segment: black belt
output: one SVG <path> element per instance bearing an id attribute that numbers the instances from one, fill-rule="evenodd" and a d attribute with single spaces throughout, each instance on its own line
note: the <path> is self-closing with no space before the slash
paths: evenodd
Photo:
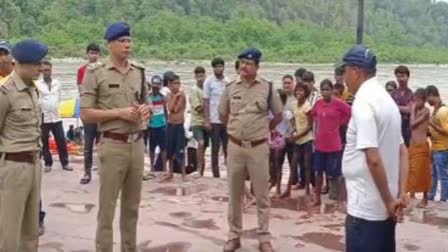
<path id="1" fill-rule="evenodd" d="M 133 133 L 135 134 L 120 133 L 116 133 L 108 131 L 104 132 L 103 132 L 102 136 L 106 138 L 107 138 L 123 142 L 124 143 L 132 143 L 137 141 L 141 138 L 143 137 L 143 132 Z"/>
<path id="2" fill-rule="evenodd" d="M 5 155 L 5 160 L 16 162 L 29 163 L 33 164 L 37 158 L 38 154 L 38 151 L 23 151 L 25 152 L 9 153 L 1 153 Z"/>
<path id="3" fill-rule="evenodd" d="M 230 135 L 228 135 L 228 138 L 234 143 L 240 146 L 241 147 L 255 147 L 264 143 L 267 141 L 267 138 L 251 141 L 244 141 L 236 138 Z"/>

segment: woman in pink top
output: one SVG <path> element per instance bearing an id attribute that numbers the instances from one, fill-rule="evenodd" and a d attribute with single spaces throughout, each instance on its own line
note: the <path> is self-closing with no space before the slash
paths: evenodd
<path id="1" fill-rule="evenodd" d="M 339 177 L 341 176 L 341 166 L 337 164 L 340 162 L 342 152 L 342 148 L 340 132 L 340 127 L 348 124 L 351 114 L 350 106 L 341 100 L 333 96 L 333 85 L 331 81 L 327 79 L 321 82 L 320 86 L 322 99 L 317 102 L 313 108 L 312 112 L 312 116 L 315 123 L 315 147 L 314 164 L 313 166 L 316 177 L 316 188 L 315 199 L 312 205 L 317 206 L 321 204 L 321 199 L 320 197 L 323 179 L 323 173 L 325 172 L 330 181 L 339 181 Z"/>

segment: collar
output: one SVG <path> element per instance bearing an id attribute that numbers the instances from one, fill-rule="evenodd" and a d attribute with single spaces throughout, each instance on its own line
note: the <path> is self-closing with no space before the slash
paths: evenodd
<path id="1" fill-rule="evenodd" d="M 13 72 L 11 75 L 11 79 L 12 78 L 16 87 L 18 91 L 22 91 L 32 86 L 25 84 L 21 77 L 14 71 Z"/>
<path id="2" fill-rule="evenodd" d="M 244 82 L 239 75 L 236 82 L 236 84 L 244 84 L 248 85 L 248 83 Z M 262 80 L 257 76 L 255 79 L 253 84 L 258 84 L 262 82 Z"/>
<path id="3" fill-rule="evenodd" d="M 107 57 L 105 62 L 105 66 L 107 70 L 113 69 L 117 69 L 117 68 L 113 62 L 112 61 L 110 57 L 111 56 Z M 128 65 L 130 70 L 134 70 L 133 69 L 130 62 L 128 60 L 127 63 Z"/>

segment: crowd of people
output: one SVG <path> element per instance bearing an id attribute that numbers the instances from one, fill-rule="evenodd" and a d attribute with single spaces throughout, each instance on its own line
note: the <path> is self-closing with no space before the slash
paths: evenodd
<path id="1" fill-rule="evenodd" d="M 96 247 L 98 251 L 112 251 L 112 226 L 117 198 L 121 194 L 122 248 L 135 252 L 136 228 L 142 181 L 158 178 L 160 183 L 172 180 L 175 172 L 182 174 L 182 179 L 195 170 L 201 177 L 209 166 L 215 179 L 220 177 L 219 155 L 223 152 L 229 183 L 229 238 L 223 250 L 229 252 L 239 248 L 242 229 L 242 209 L 255 203 L 258 211 L 260 251 L 273 251 L 269 230 L 269 196 L 281 200 L 292 196 L 292 190 L 304 190 L 310 208 L 322 205 L 321 194 L 328 194 L 329 199 L 337 201 L 347 210 L 346 233 L 347 251 L 361 251 L 368 246 L 375 251 L 395 251 L 395 224 L 401 220 L 407 194 L 424 193 L 418 207 L 427 207 L 429 201 L 434 201 L 440 180 L 442 202 L 448 201 L 448 108 L 443 103 L 437 87 L 432 85 L 412 91 L 408 86 L 411 70 L 402 64 L 394 69 L 396 80 L 381 85 L 376 78 L 376 56 L 366 47 L 357 45 L 350 49 L 334 72 L 334 80 L 324 79 L 316 86 L 316 78 L 311 69 L 299 68 L 294 74 L 285 74 L 281 79 L 282 87 L 275 90 L 273 83 L 257 75 L 263 53 L 254 47 L 240 52 L 235 65 L 237 80 L 229 80 L 225 75 L 226 61 L 218 57 L 211 61 L 212 72 L 208 77 L 205 67 L 197 66 L 191 71 L 196 82 L 188 94 L 179 75 L 172 71 L 148 77 L 143 66 L 128 61 L 132 43 L 130 29 L 127 24 L 119 22 L 108 27 L 105 34 L 110 55 L 102 61 L 100 47 L 93 43 L 87 46 L 88 63 L 79 68 L 77 77 L 84 134 L 84 174 L 79 183 L 91 183 L 94 145 L 101 139 L 98 150 L 100 157 L 100 192 Z M 58 111 L 61 94 L 61 83 L 52 77 L 52 62 L 43 59 L 49 49 L 39 41 L 24 40 L 12 47 L 5 42 L 0 42 L 0 123 L 0 149 L 3 171 L 22 162 L 38 170 L 35 153 L 41 148 L 45 172 L 51 172 L 53 163 L 49 147 L 49 132 L 55 138 L 62 170 L 71 171 L 63 126 Z M 28 209 L 27 204 L 39 203 L 40 177 L 36 172 L 39 182 L 32 181 L 31 198 L 25 192 L 11 206 L 12 198 L 4 197 L 7 180 L 0 181 L 0 246 L 16 252 L 18 244 L 29 247 L 27 251 L 36 251 L 35 223 L 29 221 L 19 229 L 12 227 L 23 220 L 25 215 L 34 216 L 35 207 Z M 282 188 L 282 177 L 285 158 L 290 165 L 286 189 Z M 144 173 L 144 151 L 149 152 L 150 170 Z M 211 144 L 211 163 L 207 164 L 204 153 Z M 190 121 L 184 116 L 189 108 Z M 250 189 L 244 184 L 250 179 Z M 41 210 L 41 228 L 44 215 Z M 241 202 L 244 194 L 247 202 Z"/>

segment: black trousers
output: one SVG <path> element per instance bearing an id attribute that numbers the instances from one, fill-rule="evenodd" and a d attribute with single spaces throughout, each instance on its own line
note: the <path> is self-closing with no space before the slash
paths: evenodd
<path id="1" fill-rule="evenodd" d="M 212 159 L 212 168 L 213 176 L 217 178 L 221 177 L 220 176 L 219 165 L 219 152 L 221 144 L 222 144 L 222 146 L 225 158 L 227 157 L 227 140 L 228 142 L 226 128 L 223 124 L 211 124 L 211 141 L 212 147 L 211 145 Z"/>
<path id="2" fill-rule="evenodd" d="M 85 175 L 91 175 L 91 173 L 93 162 L 93 149 L 95 142 L 99 140 L 100 135 L 98 131 L 97 130 L 97 124 L 95 123 L 85 123 L 84 126 L 84 165 Z"/>
<path id="3" fill-rule="evenodd" d="M 40 200 L 39 203 L 39 224 L 42 225 L 44 224 L 44 218 L 45 220 L 46 213 L 47 212 L 43 211 L 42 206 L 42 200 Z"/>
<path id="4" fill-rule="evenodd" d="M 62 122 L 62 121 L 54 123 L 42 123 L 42 138 L 43 148 L 42 148 L 45 166 L 53 166 L 53 161 L 52 156 L 49 149 L 49 135 L 50 131 L 55 139 L 61 164 L 63 166 L 68 165 L 68 154 Z"/>

